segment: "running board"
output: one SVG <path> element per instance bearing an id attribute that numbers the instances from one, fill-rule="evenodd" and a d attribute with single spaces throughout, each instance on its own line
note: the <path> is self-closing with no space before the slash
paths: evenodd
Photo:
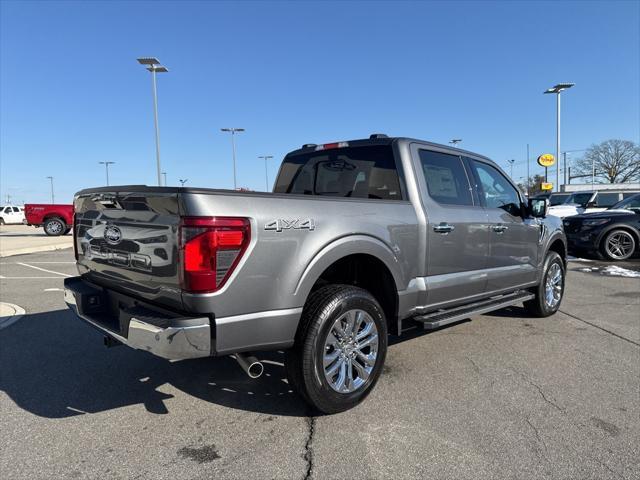
<path id="1" fill-rule="evenodd" d="M 494 297 L 481 301 L 446 310 L 440 310 L 425 315 L 421 315 L 413 318 L 413 320 L 422 323 L 425 330 L 435 329 L 467 318 L 503 308 L 532 299 L 536 296 L 532 292 L 520 291 L 511 294 Z"/>

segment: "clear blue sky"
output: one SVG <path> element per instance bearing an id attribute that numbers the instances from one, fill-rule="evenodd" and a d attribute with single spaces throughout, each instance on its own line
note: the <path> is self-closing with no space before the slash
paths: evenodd
<path id="1" fill-rule="evenodd" d="M 264 188 L 264 167 L 257 155 L 275 155 L 269 174 L 272 180 L 283 155 L 302 144 L 366 137 L 373 132 L 416 137 L 444 143 L 455 137 L 463 138 L 462 147 L 490 156 L 508 171 L 506 159 L 516 158 L 515 179 L 525 174 L 526 144 L 530 143 L 532 157 L 555 150 L 555 97 L 541 92 L 558 82 L 576 82 L 576 86 L 563 96 L 563 150 L 580 149 L 612 137 L 640 141 L 640 2 L 317 2 L 23 2 L 2 1 L 0 31 L 1 201 L 10 193 L 15 202 L 49 201 L 48 174 L 55 177 L 56 201 L 69 203 L 75 190 L 104 184 L 104 170 L 98 161 L 116 161 L 111 171 L 112 184 L 155 183 L 155 158 L 150 75 L 134 60 L 139 56 L 156 56 L 172 71 L 159 75 L 159 111 L 163 169 L 167 171 L 170 186 L 187 177 L 190 185 L 227 188 L 232 186 L 231 141 L 218 128 L 231 126 L 247 128 L 238 138 L 238 184 L 255 189 Z"/>

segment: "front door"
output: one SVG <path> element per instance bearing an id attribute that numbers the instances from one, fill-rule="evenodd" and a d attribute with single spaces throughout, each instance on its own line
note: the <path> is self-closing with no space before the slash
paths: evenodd
<path id="1" fill-rule="evenodd" d="M 438 307 L 468 301 L 484 293 L 487 279 L 486 269 L 487 255 L 489 250 L 486 212 L 476 199 L 469 180 L 469 175 L 460 157 L 432 147 L 423 147 L 415 145 L 413 152 L 420 170 L 418 177 L 421 190 L 423 206 L 427 217 L 427 252 L 425 264 L 427 296 L 426 301 L 429 307 Z"/>
<path id="2" fill-rule="evenodd" d="M 487 292 L 496 292 L 532 283 L 537 280 L 538 242 L 540 235 L 540 224 L 535 220 L 524 217 L 521 198 L 516 187 L 500 171 L 490 164 L 470 158 L 467 162 L 472 166 L 480 199 L 485 207 L 488 217 L 488 232 L 490 240 L 490 251 L 488 261 L 488 276 Z"/>

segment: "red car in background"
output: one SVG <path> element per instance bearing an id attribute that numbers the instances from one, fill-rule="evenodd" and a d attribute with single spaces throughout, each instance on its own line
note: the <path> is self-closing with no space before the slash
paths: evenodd
<path id="1" fill-rule="evenodd" d="M 25 217 L 28 225 L 38 227 L 42 226 L 46 234 L 50 236 L 66 235 L 72 229 L 73 225 L 74 207 L 70 204 L 25 204 Z"/>

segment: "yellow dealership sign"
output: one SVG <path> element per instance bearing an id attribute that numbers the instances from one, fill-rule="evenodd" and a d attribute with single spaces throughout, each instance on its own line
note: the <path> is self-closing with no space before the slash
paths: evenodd
<path id="1" fill-rule="evenodd" d="M 542 183 L 541 184 L 541 190 L 545 191 L 549 190 L 553 190 L 553 185 L 552 183 L 548 183 L 544 182 Z"/>
<path id="2" fill-rule="evenodd" d="M 538 157 L 537 162 L 540 166 L 547 167 L 553 166 L 555 163 L 555 159 L 554 155 L 550 154 L 543 154 Z"/>

